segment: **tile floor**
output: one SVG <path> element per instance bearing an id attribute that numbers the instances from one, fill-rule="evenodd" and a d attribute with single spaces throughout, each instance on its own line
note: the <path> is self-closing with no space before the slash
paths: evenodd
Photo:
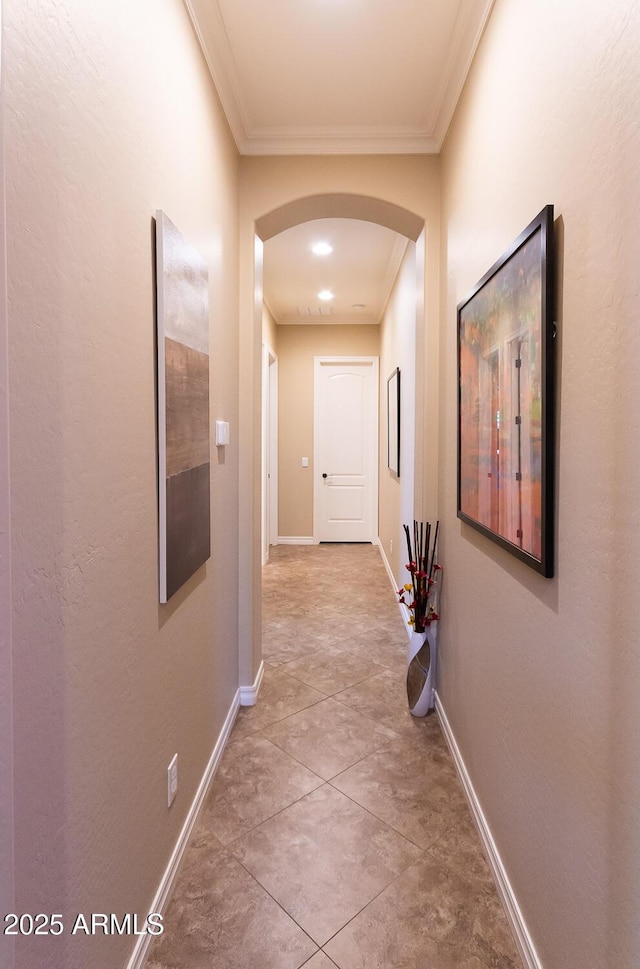
<path id="1" fill-rule="evenodd" d="M 242 708 L 185 856 L 165 919 L 165 933 L 154 942 L 147 969 L 440 969 L 521 969 L 521 964 L 435 714 L 417 721 L 408 714 L 404 682 L 407 638 L 390 584 L 376 546 L 277 546 L 263 576 L 265 677 L 256 707 Z"/>

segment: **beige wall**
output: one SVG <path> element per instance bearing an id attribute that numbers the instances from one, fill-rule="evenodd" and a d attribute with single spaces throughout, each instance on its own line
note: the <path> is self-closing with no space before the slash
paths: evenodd
<path id="1" fill-rule="evenodd" d="M 445 574 L 441 632 L 440 692 L 464 758 L 545 969 L 630 969 L 638 965 L 640 946 L 640 797 L 638 691 L 640 680 L 638 565 L 640 560 L 638 392 L 638 266 L 640 50 L 640 7 L 631 0 L 614 0 L 610 3 L 498 0 L 446 144 L 443 159 L 442 373 L 440 494 Z M 559 394 L 557 578 L 545 580 L 456 519 L 456 304 L 545 204 L 555 204 L 558 250 Z"/>
<path id="2" fill-rule="evenodd" d="M 279 536 L 313 537 L 314 428 L 314 356 L 350 355 L 355 356 L 379 356 L 379 326 L 370 325 L 288 325 L 278 327 L 278 428 L 279 532 Z M 303 456 L 309 457 L 309 468 L 303 468 L 300 461 Z"/>
<path id="3" fill-rule="evenodd" d="M 15 741 L 16 911 L 36 913 L 147 912 L 237 688 L 237 598 L 238 380 L 237 157 L 182 0 L 42 0 L 36 3 L 4 2 L 9 298 Z M 212 558 L 164 608 L 158 605 L 154 297 L 152 216 L 161 207 L 209 262 L 211 303 L 211 417 L 230 420 L 233 436 L 223 460 L 212 450 Z M 20 940 L 20 966 L 108 969 L 123 965 L 135 940 L 130 937 L 72 937 L 66 933 L 52 947 L 49 938 Z M 167 764 L 179 753 L 179 794 L 167 810 Z"/>
<path id="4" fill-rule="evenodd" d="M 379 493 L 379 534 L 381 545 L 395 577 L 398 588 L 409 577 L 404 568 L 407 558 L 402 523 L 412 524 L 414 513 L 415 392 L 416 366 L 416 276 L 416 245 L 409 242 L 381 323 Z M 401 453 L 399 477 L 389 470 L 387 463 L 387 380 L 397 366 L 400 370 L 401 405 L 400 410 L 401 425 L 400 432 Z"/>

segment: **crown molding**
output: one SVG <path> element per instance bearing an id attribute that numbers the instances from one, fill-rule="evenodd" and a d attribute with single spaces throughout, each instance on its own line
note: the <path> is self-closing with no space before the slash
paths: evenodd
<path id="1" fill-rule="evenodd" d="M 433 137 L 440 151 L 443 144 L 478 48 L 496 0 L 467 0 L 461 6 L 457 18 L 439 91 L 436 100 L 432 130 Z M 481 9 L 481 18 L 472 17 L 473 5 Z"/>
<path id="2" fill-rule="evenodd" d="M 312 129 L 283 128 L 277 134 L 263 133 L 259 130 L 235 142 L 241 155 L 329 155 L 352 154 L 432 154 L 440 151 L 440 146 L 435 139 L 426 134 L 414 135 L 407 135 L 387 129 L 364 135 L 341 129 L 325 129 L 317 132 Z"/>
<path id="3" fill-rule="evenodd" d="M 193 28 L 208 67 L 225 115 L 238 149 L 242 153 L 241 145 L 247 140 L 249 125 L 234 58 L 228 39 L 226 27 L 216 0 L 183 0 L 184 4 L 192 23 Z"/>
<path id="4" fill-rule="evenodd" d="M 372 314 L 364 315 L 360 313 L 358 314 L 337 314 L 334 316 L 329 316 L 317 314 L 312 314 L 300 315 L 290 314 L 282 316 L 277 319 L 278 326 L 289 326 L 300 325 L 304 326 L 313 325 L 379 325 L 380 319 Z"/>
<path id="5" fill-rule="evenodd" d="M 482 35 L 496 0 L 462 0 L 451 39 L 449 53 L 439 89 L 435 94 L 434 105 L 429 124 L 419 129 L 385 127 L 365 129 L 356 126 L 349 128 L 265 127 L 253 123 L 228 37 L 218 0 L 184 0 L 233 137 L 241 155 L 290 155 L 391 154 L 436 154 L 440 151 Z"/>

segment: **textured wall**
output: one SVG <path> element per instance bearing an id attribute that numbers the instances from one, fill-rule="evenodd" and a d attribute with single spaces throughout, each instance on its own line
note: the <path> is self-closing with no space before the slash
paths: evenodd
<path id="1" fill-rule="evenodd" d="M 640 678 L 638 567 L 640 548 L 640 454 L 637 404 L 639 343 L 638 234 L 640 142 L 640 9 L 630 0 L 610 2 L 498 0 L 444 150 L 441 474 L 440 485 L 445 575 L 439 683 L 445 707 L 545 969 L 633 969 L 640 953 L 639 888 L 640 722 L 637 715 Z M 546 203 L 555 204 L 560 270 L 558 304 L 559 337 L 558 554 L 556 579 L 544 580 L 456 519 L 456 304 Z"/>
<path id="2" fill-rule="evenodd" d="M 137 912 L 146 914 L 238 685 L 237 656 L 237 155 L 181 0 L 32 0 L 6 0 L 5 7 L 6 136 L 13 556 L 16 857 L 17 910 L 28 912 Z M 209 263 L 211 315 L 211 418 L 231 421 L 232 443 L 223 454 L 212 449 L 212 558 L 164 608 L 158 605 L 154 298 L 152 215 L 162 207 Z M 134 939 L 68 937 L 27 942 L 18 962 L 24 966 L 110 969 L 123 964 Z M 171 811 L 166 806 L 167 764 L 179 752 L 181 785 Z"/>

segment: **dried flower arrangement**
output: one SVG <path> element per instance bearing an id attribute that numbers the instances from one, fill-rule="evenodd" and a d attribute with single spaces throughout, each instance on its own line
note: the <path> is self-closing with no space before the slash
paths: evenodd
<path id="1" fill-rule="evenodd" d="M 433 543 L 432 540 L 432 527 L 430 522 L 413 521 L 413 542 L 409 526 L 404 524 L 409 560 L 406 567 L 411 576 L 411 582 L 406 584 L 398 592 L 400 603 L 405 604 L 412 613 L 409 622 L 416 632 L 423 632 L 430 623 L 439 619 L 433 604 L 437 574 L 442 568 L 436 561 L 436 553 L 439 525 L 438 521 L 433 532 Z M 407 603 L 405 597 L 410 592 L 413 600 Z"/>

